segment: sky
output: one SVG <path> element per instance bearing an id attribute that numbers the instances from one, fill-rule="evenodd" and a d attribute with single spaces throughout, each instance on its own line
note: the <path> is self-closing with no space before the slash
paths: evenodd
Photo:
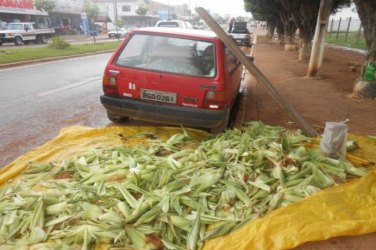
<path id="1" fill-rule="evenodd" d="M 250 13 L 245 12 L 244 8 L 244 4 L 243 0 L 153 0 L 165 4 L 175 5 L 186 4 L 193 10 L 193 13 L 195 13 L 194 10 L 195 7 L 202 7 L 210 11 L 212 14 L 217 13 L 221 15 L 228 15 L 236 17 L 239 16 L 251 16 Z"/>

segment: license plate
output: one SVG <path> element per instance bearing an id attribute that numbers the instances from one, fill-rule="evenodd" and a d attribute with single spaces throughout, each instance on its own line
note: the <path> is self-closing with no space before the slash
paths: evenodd
<path id="1" fill-rule="evenodd" d="M 151 100 L 156 101 L 168 103 L 176 103 L 176 93 L 172 93 L 160 91 L 144 89 L 141 89 L 141 99 Z"/>

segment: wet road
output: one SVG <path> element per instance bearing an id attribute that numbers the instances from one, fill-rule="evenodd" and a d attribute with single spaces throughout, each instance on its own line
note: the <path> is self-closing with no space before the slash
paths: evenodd
<path id="1" fill-rule="evenodd" d="M 20 67 L 5 69 L 0 69 L 0 168 L 10 163 L 18 157 L 58 135 L 62 128 L 78 125 L 93 127 L 103 127 L 115 125 L 107 119 L 105 110 L 101 104 L 99 97 L 102 93 L 101 79 L 104 67 L 112 53 L 101 54 L 37 64 L 33 64 Z M 141 121 L 130 120 L 125 125 L 157 125 Z M 237 120 L 239 116 L 236 111 L 231 119 Z"/>
<path id="2" fill-rule="evenodd" d="M 5 166 L 19 156 L 40 145 L 57 135 L 62 128 L 75 125 L 81 125 L 93 127 L 105 126 L 112 124 L 106 117 L 104 108 L 100 104 L 99 97 L 102 93 L 101 80 L 105 65 L 111 54 L 108 53 L 71 59 L 0 70 L 0 167 Z"/>

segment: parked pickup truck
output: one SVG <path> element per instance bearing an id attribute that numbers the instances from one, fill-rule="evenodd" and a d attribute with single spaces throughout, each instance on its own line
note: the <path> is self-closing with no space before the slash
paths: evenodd
<path id="1" fill-rule="evenodd" d="M 34 23 L 8 23 L 5 30 L 0 30 L 0 46 L 4 43 L 13 43 L 16 45 L 28 44 L 30 42 L 40 43 L 45 44 L 51 36 L 55 33 L 54 29 L 50 28 L 45 28 L 39 27 Z"/>
<path id="2" fill-rule="evenodd" d="M 251 34 L 248 29 L 247 26 L 247 22 L 234 22 L 232 30 L 229 33 L 229 35 L 238 45 L 250 47 L 252 46 L 251 41 Z"/>

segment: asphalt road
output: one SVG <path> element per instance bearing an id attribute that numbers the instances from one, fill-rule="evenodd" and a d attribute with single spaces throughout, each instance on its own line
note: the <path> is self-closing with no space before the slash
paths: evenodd
<path id="1" fill-rule="evenodd" d="M 0 70 L 0 81 L 1 85 L 0 100 L 0 167 L 4 166 L 31 149 L 56 136 L 62 128 L 75 125 L 81 125 L 95 127 L 111 125 L 105 114 L 105 110 L 100 103 L 99 97 L 102 93 L 101 80 L 105 65 L 111 54 L 102 54 L 23 66 Z"/>

